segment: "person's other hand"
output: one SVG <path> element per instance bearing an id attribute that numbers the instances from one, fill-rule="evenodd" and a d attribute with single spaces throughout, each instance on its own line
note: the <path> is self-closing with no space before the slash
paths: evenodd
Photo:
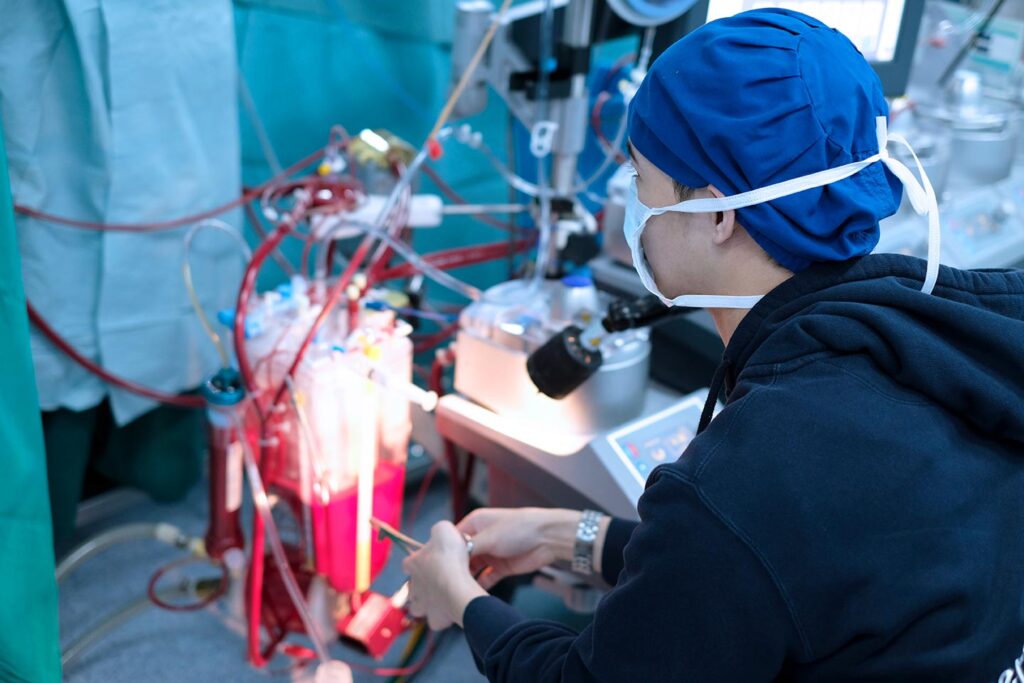
<path id="1" fill-rule="evenodd" d="M 465 538 L 450 522 L 442 521 L 433 526 L 429 541 L 419 550 L 403 560 L 403 570 L 410 576 L 409 593 L 410 612 L 414 617 L 425 618 L 430 629 L 441 630 L 455 623 L 461 626 L 463 614 L 470 601 L 486 593 L 473 578 L 469 569 L 469 554 Z"/>
<path id="2" fill-rule="evenodd" d="M 473 544 L 471 567 L 474 573 L 484 570 L 477 580 L 483 588 L 489 589 L 504 578 L 533 572 L 558 560 L 571 561 L 576 531 L 582 512 L 562 509 L 529 508 L 513 509 L 483 508 L 473 512 L 458 524 L 458 531 L 471 537 Z"/>

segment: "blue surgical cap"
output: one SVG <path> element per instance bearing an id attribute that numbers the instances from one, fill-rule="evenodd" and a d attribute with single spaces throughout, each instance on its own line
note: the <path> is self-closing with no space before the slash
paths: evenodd
<path id="1" fill-rule="evenodd" d="M 837 31 L 806 15 L 782 9 L 764 9 L 745 12 L 707 24 L 672 45 L 656 60 L 629 107 L 629 132 L 632 145 L 657 167 L 685 187 L 716 186 L 724 195 L 732 195 L 861 160 L 879 152 L 875 118 L 889 113 L 877 75 L 851 42 Z M 903 191 L 899 180 L 879 162 L 842 181 L 738 210 L 738 221 L 770 256 L 787 269 L 799 272 L 815 262 L 844 260 L 870 253 L 878 241 L 880 220 L 895 213 Z"/>

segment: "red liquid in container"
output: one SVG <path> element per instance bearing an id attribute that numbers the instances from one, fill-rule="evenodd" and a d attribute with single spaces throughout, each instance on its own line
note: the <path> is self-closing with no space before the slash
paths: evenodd
<path id="1" fill-rule="evenodd" d="M 243 494 L 243 454 L 240 438 L 244 438 L 232 421 L 230 409 L 212 409 L 208 421 L 209 461 L 209 523 L 204 542 L 208 556 L 219 560 L 228 549 L 245 547 L 240 518 L 240 511 Z"/>
<path id="2" fill-rule="evenodd" d="M 357 546 L 357 509 L 358 501 L 357 486 L 353 486 L 333 494 L 327 504 L 313 503 L 312 510 L 317 573 L 324 575 L 336 591 L 347 593 L 355 591 Z M 373 494 L 373 516 L 397 528 L 400 524 L 404 479 L 404 463 L 379 462 L 375 468 Z M 388 539 L 380 540 L 372 529 L 370 579 L 376 577 L 387 562 L 390 545 Z"/>

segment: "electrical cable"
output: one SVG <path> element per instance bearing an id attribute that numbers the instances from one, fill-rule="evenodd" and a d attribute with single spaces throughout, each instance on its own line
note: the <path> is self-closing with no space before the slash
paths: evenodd
<path id="1" fill-rule="evenodd" d="M 200 230 L 206 228 L 216 229 L 226 233 L 233 237 L 240 244 L 247 263 L 252 257 L 252 252 L 242 236 L 232 227 L 217 219 L 206 219 L 191 228 L 186 235 L 184 241 L 184 256 L 182 270 L 183 279 L 189 299 L 201 325 L 215 347 L 220 358 L 222 368 L 227 368 L 231 366 L 230 354 L 221 337 L 210 322 L 206 315 L 193 283 L 190 262 L 191 244 L 195 234 Z"/>

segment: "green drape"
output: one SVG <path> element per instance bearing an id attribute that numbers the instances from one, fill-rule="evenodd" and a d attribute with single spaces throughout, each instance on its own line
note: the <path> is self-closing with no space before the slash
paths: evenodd
<path id="1" fill-rule="evenodd" d="M 0 543 L 0 681 L 43 683 L 60 680 L 60 657 L 57 618 L 57 599 L 44 450 L 37 394 L 29 345 L 28 326 L 2 131 L 0 131 L 0 322 L 0 369 Z"/>

